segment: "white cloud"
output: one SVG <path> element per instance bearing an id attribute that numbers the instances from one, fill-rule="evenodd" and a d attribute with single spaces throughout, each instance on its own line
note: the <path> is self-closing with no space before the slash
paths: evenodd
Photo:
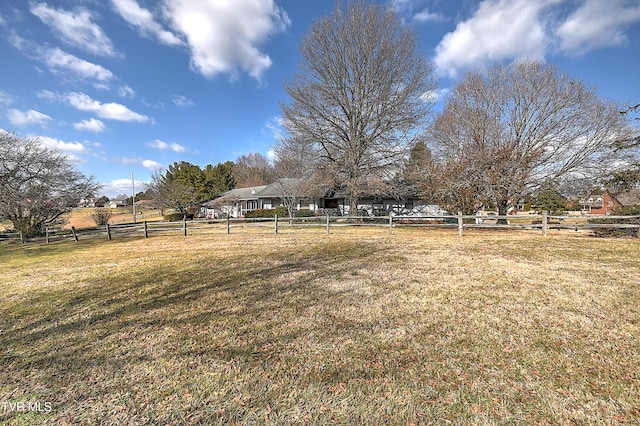
<path id="1" fill-rule="evenodd" d="M 37 94 L 38 97 L 52 101 L 59 101 L 64 102 L 81 111 L 90 112 L 94 113 L 101 118 L 122 121 L 148 122 L 152 120 L 147 116 L 134 112 L 122 104 L 114 103 L 102 103 L 81 92 L 68 92 L 63 95 L 47 90 L 40 90 Z"/>
<path id="2" fill-rule="evenodd" d="M 96 118 L 92 118 L 88 120 L 83 120 L 77 123 L 74 123 L 74 127 L 79 130 L 85 130 L 98 133 L 103 132 L 106 128 L 105 124 L 100 120 L 94 119 Z"/>
<path id="3" fill-rule="evenodd" d="M 143 8 L 134 0 L 112 0 L 112 4 L 116 12 L 126 21 L 130 24 L 138 28 L 143 36 L 150 37 L 154 37 L 163 44 L 171 46 L 177 46 L 185 44 L 179 37 L 169 31 L 165 30 L 154 18 L 152 13 L 148 10 Z"/>
<path id="4" fill-rule="evenodd" d="M 32 136 L 38 139 L 46 147 L 58 151 L 65 155 L 70 161 L 76 164 L 85 164 L 88 162 L 81 158 L 78 154 L 88 154 L 92 152 L 86 145 L 80 142 L 68 142 L 55 138 L 47 136 Z"/>
<path id="5" fill-rule="evenodd" d="M 115 161 L 119 163 L 126 164 L 137 164 L 141 163 L 142 160 L 139 158 L 123 157 L 121 158 L 117 158 Z"/>
<path id="6" fill-rule="evenodd" d="M 80 77 L 94 80 L 98 82 L 105 83 L 115 78 L 113 73 L 107 69 L 101 66 L 79 58 L 57 48 L 45 49 L 40 56 L 40 59 L 48 65 L 52 70 L 69 71 Z"/>
<path id="7" fill-rule="evenodd" d="M 153 171 L 155 171 L 159 170 L 163 168 L 163 165 L 159 163 L 152 160 L 143 160 L 141 164 L 142 164 L 143 167 Z"/>
<path id="8" fill-rule="evenodd" d="M 71 76 L 83 79 L 92 80 L 92 84 L 96 87 L 101 88 L 106 88 L 108 82 L 116 78 L 112 72 L 101 66 L 77 57 L 58 48 L 42 47 L 13 33 L 10 36 L 10 42 L 20 51 L 29 58 L 43 62 L 49 69 L 52 73 L 61 75 L 67 78 Z"/>
<path id="9" fill-rule="evenodd" d="M 459 23 L 454 31 L 445 35 L 436 48 L 435 64 L 440 72 L 454 78 L 460 70 L 472 66 L 485 66 L 491 62 L 516 59 L 525 59 L 543 60 L 547 46 L 551 41 L 547 35 L 547 29 L 540 15 L 542 10 L 564 0 L 483 0 L 472 17 L 465 21 Z"/>
<path id="10" fill-rule="evenodd" d="M 47 115 L 31 109 L 24 111 L 19 110 L 15 109 L 10 109 L 7 114 L 9 121 L 12 125 L 19 127 L 27 126 L 36 124 L 39 125 L 44 125 L 52 121 L 51 117 Z"/>
<path id="11" fill-rule="evenodd" d="M 14 100 L 13 96 L 8 93 L 4 91 L 0 90 L 0 105 L 10 105 Z"/>
<path id="12" fill-rule="evenodd" d="M 598 48 L 627 44 L 628 39 L 624 32 L 631 23 L 640 22 L 640 4 L 635 0 L 586 0 L 557 30 L 557 34 L 560 39 L 560 47 L 565 52 L 582 54 Z"/>
<path id="13" fill-rule="evenodd" d="M 100 118 L 124 121 L 146 122 L 150 121 L 149 117 L 135 112 L 121 104 L 115 103 L 102 103 L 81 92 L 71 92 L 66 94 L 61 98 L 70 105 L 77 109 L 82 111 L 95 113 Z"/>
<path id="14" fill-rule="evenodd" d="M 157 162 L 152 160 L 144 159 L 137 157 L 126 157 L 122 158 L 118 158 L 114 160 L 118 162 L 118 163 L 136 165 L 140 165 L 150 170 L 154 171 L 162 169 L 163 165 Z"/>
<path id="15" fill-rule="evenodd" d="M 187 151 L 185 147 L 176 143 L 167 143 L 161 140 L 157 139 L 153 141 L 146 144 L 147 147 L 149 147 L 161 150 L 171 150 L 175 152 L 183 152 Z"/>
<path id="16" fill-rule="evenodd" d="M 38 138 L 46 147 L 67 153 L 86 153 L 90 151 L 81 142 L 67 142 L 54 138 L 46 136 L 38 136 Z"/>
<path id="17" fill-rule="evenodd" d="M 126 85 L 119 87 L 118 93 L 120 97 L 132 98 L 135 97 L 135 92 L 130 86 Z"/>
<path id="18" fill-rule="evenodd" d="M 190 99 L 186 98 L 185 96 L 179 95 L 175 95 L 172 100 L 175 105 L 180 107 L 184 107 L 193 106 L 194 102 Z"/>
<path id="19" fill-rule="evenodd" d="M 54 92 L 49 90 L 44 89 L 37 92 L 37 96 L 42 99 L 46 99 L 50 101 L 54 101 L 58 99 L 58 95 Z"/>
<path id="20" fill-rule="evenodd" d="M 273 0 L 164 0 L 164 13 L 174 29 L 185 36 L 192 54 L 191 63 L 193 69 L 205 76 L 212 77 L 221 74 L 230 74 L 234 79 L 238 77 L 239 72 L 245 72 L 257 80 L 261 80 L 263 72 L 271 66 L 272 62 L 268 55 L 259 50 L 258 46 L 267 41 L 272 34 L 284 31 L 290 26 L 291 22 L 285 11 L 277 6 Z"/>
<path id="21" fill-rule="evenodd" d="M 101 194 L 103 194 L 110 198 L 114 198 L 121 194 L 131 194 L 132 188 L 132 178 L 125 178 L 121 179 L 112 180 L 111 182 L 103 183 L 102 184 Z M 149 183 L 148 181 L 134 180 L 135 192 L 144 191 Z"/>
<path id="22" fill-rule="evenodd" d="M 82 7 L 78 7 L 71 11 L 49 7 L 47 3 L 32 3 L 30 11 L 53 30 L 54 34 L 67 44 L 84 50 L 99 56 L 113 57 L 118 55 L 111 41 L 97 24 L 93 22 L 94 15 L 88 10 Z"/>
<path id="23" fill-rule="evenodd" d="M 426 22 L 436 22 L 445 21 L 446 19 L 445 17 L 439 14 L 430 12 L 428 9 L 425 9 L 415 14 L 412 19 L 415 21 L 423 23 Z"/>
<path id="24" fill-rule="evenodd" d="M 392 0 L 390 3 L 390 7 L 403 18 L 404 22 L 411 21 L 422 23 L 447 21 L 446 17 L 440 14 L 430 11 L 429 8 L 425 8 L 419 3 L 424 3 L 424 1 L 406 0 Z"/>

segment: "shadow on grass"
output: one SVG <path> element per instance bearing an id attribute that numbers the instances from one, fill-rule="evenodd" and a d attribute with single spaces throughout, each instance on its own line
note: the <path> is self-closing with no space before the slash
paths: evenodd
<path id="1" fill-rule="evenodd" d="M 322 288 L 313 281 L 328 274 L 346 275 L 355 268 L 360 268 L 377 255 L 377 249 L 363 244 L 334 245 L 324 252 L 300 252 L 299 248 L 284 249 L 266 261 L 248 253 L 234 260 L 241 266 L 209 264 L 205 255 L 201 264 L 189 262 L 178 269 L 171 265 L 159 265 L 111 274 L 100 273 L 97 279 L 73 289 L 73 293 L 56 289 L 35 293 L 33 297 L 10 306 L 2 312 L 7 330 L 0 334 L 0 346 L 7 349 L 0 355 L 0 364 L 4 378 L 0 383 L 0 395 L 4 401 L 29 395 L 29 389 L 40 389 L 41 394 L 54 401 L 58 412 L 71 410 L 85 399 L 101 400 L 123 391 L 119 379 L 93 388 L 83 385 L 97 370 L 126 377 L 126 372 L 145 362 L 160 358 L 181 364 L 198 357 L 224 363 L 264 362 L 278 354 L 283 345 L 306 336 L 315 325 L 289 326 L 296 313 L 302 313 L 321 305 L 338 306 L 347 295 Z M 71 245 L 31 250 L 37 256 L 49 257 L 64 251 L 68 257 Z M 336 322 L 329 332 L 333 335 L 348 334 L 355 324 Z M 82 388 L 70 396 L 68 388 Z"/>

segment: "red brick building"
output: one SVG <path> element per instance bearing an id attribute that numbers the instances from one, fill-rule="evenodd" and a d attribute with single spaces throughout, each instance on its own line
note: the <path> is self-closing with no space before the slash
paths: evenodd
<path id="1" fill-rule="evenodd" d="M 613 210 L 622 206 L 622 204 L 618 199 L 608 192 L 605 192 L 601 194 L 592 194 L 579 200 L 581 207 L 583 213 L 597 215 L 608 215 L 612 214 Z"/>

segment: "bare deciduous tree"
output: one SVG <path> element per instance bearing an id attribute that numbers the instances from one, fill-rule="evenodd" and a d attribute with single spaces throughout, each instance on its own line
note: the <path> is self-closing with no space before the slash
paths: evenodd
<path id="1" fill-rule="evenodd" d="M 68 157 L 61 153 L 45 147 L 38 138 L 24 138 L 0 129 L 0 218 L 11 221 L 15 229 L 22 231 L 25 237 L 44 235 L 45 227 L 61 225 L 65 222 L 65 215 L 83 198 L 97 191 L 100 187 L 92 177 L 87 177 L 73 167 Z"/>
<path id="2" fill-rule="evenodd" d="M 241 201 L 236 195 L 228 193 L 214 200 L 211 205 L 215 210 L 219 210 L 225 217 L 229 217 L 233 209 L 237 204 L 241 202 Z"/>
<path id="3" fill-rule="evenodd" d="M 618 143 L 619 147 L 623 149 L 626 148 L 640 148 L 640 135 L 637 131 L 636 134 L 629 138 L 619 140 Z M 640 113 L 640 104 L 635 104 L 637 105 L 629 106 L 619 112 L 625 116 L 630 115 L 633 113 L 637 114 Z M 634 116 L 635 121 L 640 121 L 640 117 L 636 115 L 635 118 Z"/>
<path id="4" fill-rule="evenodd" d="M 354 213 L 360 196 L 377 188 L 376 182 L 388 181 L 399 171 L 408 145 L 423 132 L 431 109 L 431 96 L 436 88 L 436 82 L 431 64 L 418 51 L 414 33 L 402 23 L 393 10 L 377 5 L 366 5 L 361 1 L 352 1 L 345 7 L 338 3 L 332 14 L 315 22 L 300 46 L 302 58 L 298 75 L 284 87 L 291 99 L 290 103 L 282 105 L 284 127 L 291 142 L 303 144 L 319 156 L 315 166 L 331 179 L 335 188 L 344 190 L 350 195 L 350 211 Z"/>
<path id="5" fill-rule="evenodd" d="M 283 203 L 287 208 L 289 217 L 293 217 L 297 206 L 302 200 L 324 195 L 328 186 L 316 167 L 318 159 L 313 146 L 295 141 L 287 138 L 281 138 L 273 149 L 275 154 L 274 169 L 277 178 L 274 184 Z"/>
<path id="6" fill-rule="evenodd" d="M 468 194 L 472 193 L 476 203 L 497 206 L 500 215 L 506 214 L 510 203 L 544 185 L 556 184 L 561 180 L 579 179 L 601 174 L 618 164 L 623 153 L 614 141 L 630 138 L 634 131 L 628 120 L 619 113 L 619 107 L 613 103 L 599 98 L 596 93 L 581 82 L 559 72 L 555 67 L 536 62 L 522 62 L 513 65 L 492 67 L 486 74 L 470 73 L 460 81 L 447 100 L 444 110 L 436 119 L 431 132 L 434 150 L 440 164 L 431 180 L 441 183 L 430 187 L 435 198 L 455 198 L 455 187 L 459 187 L 468 206 Z"/>
<path id="7" fill-rule="evenodd" d="M 272 183 L 274 179 L 274 174 L 273 167 L 265 156 L 259 153 L 255 152 L 238 157 L 235 162 L 232 169 L 234 178 L 236 183 L 236 187 L 241 188 L 263 185 Z"/>

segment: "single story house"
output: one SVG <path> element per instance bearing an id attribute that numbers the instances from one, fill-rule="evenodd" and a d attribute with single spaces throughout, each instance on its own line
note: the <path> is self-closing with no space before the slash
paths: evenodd
<path id="1" fill-rule="evenodd" d="M 287 186 L 276 182 L 271 184 L 230 190 L 219 197 L 201 204 L 200 217 L 215 218 L 229 216 L 235 218 L 243 217 L 247 212 L 259 209 L 273 209 L 284 204 L 283 200 Z M 362 216 L 384 216 L 390 213 L 401 216 L 442 216 L 448 213 L 438 206 L 424 202 L 417 197 L 410 197 L 400 200 L 389 197 L 382 197 L 364 196 L 359 199 L 357 215 Z M 322 196 L 302 198 L 297 202 L 296 210 L 309 210 L 321 215 L 345 216 L 350 214 L 350 205 L 348 195 L 339 191 L 332 191 Z"/>
<path id="2" fill-rule="evenodd" d="M 126 207 L 127 205 L 127 201 L 128 197 L 125 195 L 118 195 L 120 196 L 114 198 L 110 200 L 109 205 L 110 208 Z"/>

